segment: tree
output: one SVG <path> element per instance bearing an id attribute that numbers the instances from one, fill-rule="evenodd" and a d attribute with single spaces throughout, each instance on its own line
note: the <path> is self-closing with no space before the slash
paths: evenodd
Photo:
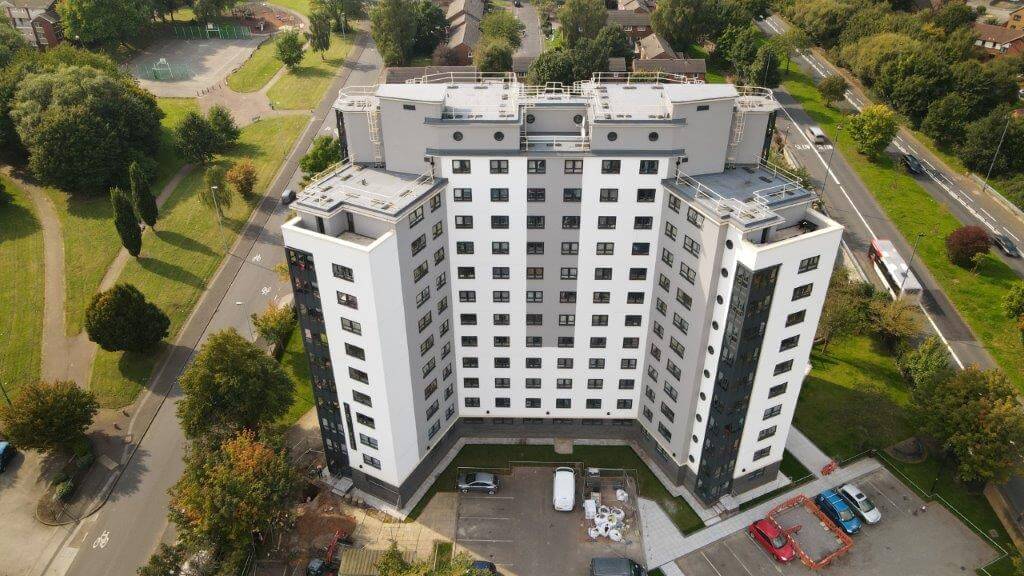
<path id="1" fill-rule="evenodd" d="M 896 110 L 908 117 L 916 127 L 924 117 L 931 102 L 938 99 L 948 91 L 950 82 L 949 64 L 933 50 L 923 47 L 913 53 L 905 54 L 883 64 L 874 87 L 878 94 Z"/>
<path id="2" fill-rule="evenodd" d="M 969 111 L 969 107 L 966 100 L 960 93 L 953 92 L 938 100 L 931 103 L 920 127 L 925 134 L 934 139 L 939 146 L 949 147 L 962 140 L 966 129 Z"/>
<path id="3" fill-rule="evenodd" d="M 416 20 L 408 16 L 413 13 L 412 0 L 380 0 L 370 11 L 371 35 L 386 66 L 397 66 L 405 64 L 416 40 Z"/>
<path id="4" fill-rule="evenodd" d="M 957 0 L 946 3 L 932 13 L 931 22 L 943 29 L 947 34 L 952 33 L 955 29 L 972 25 L 975 20 L 978 16 L 974 9 L 962 1 Z"/>
<path id="5" fill-rule="evenodd" d="M 198 20 L 206 22 L 213 20 L 236 5 L 239 0 L 195 0 L 192 3 L 193 11 Z"/>
<path id="6" fill-rule="evenodd" d="M 891 142 L 895 136 L 898 129 L 897 120 L 894 111 L 882 104 L 874 104 L 863 108 L 859 114 L 852 116 L 847 120 L 848 130 L 857 147 L 858 151 L 872 159 L 876 158 Z"/>
<path id="7" fill-rule="evenodd" d="M 1008 319 L 1015 319 L 1024 317 L 1024 281 L 1017 281 L 1014 283 L 1003 297 L 1002 302 L 1003 311 Z"/>
<path id="8" fill-rule="evenodd" d="M 42 382 L 30 383 L 22 388 L 11 401 L 10 405 L 0 404 L 0 422 L 7 439 L 20 448 L 49 452 L 71 448 L 79 445 L 85 441 L 85 430 L 90 426 L 99 407 L 98 403 L 91 392 L 80 388 L 73 381 L 57 381 L 52 383 Z"/>
<path id="9" fill-rule="evenodd" d="M 14 58 L 16 53 L 29 47 L 23 36 L 6 22 L 0 23 L 0 68 L 6 67 Z"/>
<path id="10" fill-rule="evenodd" d="M 179 379 L 184 396 L 178 407 L 178 416 L 186 436 L 193 439 L 213 434 L 217 435 L 242 429 L 255 429 L 275 421 L 286 412 L 291 403 L 292 384 L 278 363 L 254 345 L 243 338 L 233 328 L 212 334 L 203 345 L 195 361 Z"/>
<path id="11" fill-rule="evenodd" d="M 945 242 L 948 260 L 953 263 L 964 268 L 971 266 L 973 257 L 977 254 L 989 253 L 990 239 L 984 229 L 979 226 L 968 225 L 956 229 L 946 237 Z"/>
<path id="12" fill-rule="evenodd" d="M 785 58 L 786 64 L 785 71 L 789 71 L 791 60 L 791 54 L 799 50 L 803 50 L 808 48 L 812 45 L 811 40 L 805 32 L 799 28 L 792 27 L 784 33 L 769 38 L 768 42 L 773 45 L 777 53 Z"/>
<path id="13" fill-rule="evenodd" d="M 845 267 L 836 267 L 830 280 L 817 331 L 816 338 L 821 344 L 821 352 L 826 352 L 829 345 L 833 340 L 842 338 L 864 330 L 869 324 L 865 310 L 867 303 L 871 298 L 872 288 L 870 284 L 853 280 Z"/>
<path id="14" fill-rule="evenodd" d="M 303 41 L 298 31 L 294 30 L 288 30 L 278 34 L 275 43 L 276 56 L 288 69 L 293 70 L 301 63 L 303 56 Z"/>
<path id="15" fill-rule="evenodd" d="M 310 4 L 312 10 L 322 10 L 327 12 L 331 17 L 333 31 L 340 34 L 345 32 L 349 28 L 348 23 L 348 18 L 361 18 L 365 16 L 365 12 L 363 0 L 312 0 Z"/>
<path id="16" fill-rule="evenodd" d="M 486 14 L 480 23 L 481 34 L 484 39 L 504 40 L 514 51 L 520 47 L 525 33 L 525 24 L 511 12 L 506 10 L 497 10 Z"/>
<path id="17" fill-rule="evenodd" d="M 149 185 L 149 177 L 140 166 L 137 160 L 129 165 L 128 174 L 132 203 L 135 213 L 140 220 L 150 227 L 155 227 L 158 216 L 158 209 L 156 200 L 152 194 Z"/>
<path id="18" fill-rule="evenodd" d="M 310 149 L 303 157 L 300 161 L 300 167 L 305 175 L 309 176 L 320 173 L 341 160 L 341 154 L 340 143 L 338 139 L 328 136 L 318 136 L 314 140 Z"/>
<path id="19" fill-rule="evenodd" d="M 423 55 L 432 54 L 436 47 L 445 42 L 448 23 L 444 13 L 438 5 L 428 0 L 419 0 L 414 3 L 416 28 L 415 39 L 412 49 L 415 53 Z"/>
<path id="20" fill-rule="evenodd" d="M 754 60 L 747 66 L 740 70 L 741 76 L 750 84 L 776 88 L 781 80 L 781 75 L 779 67 L 780 59 L 771 45 L 767 44 L 763 44 L 758 48 Z"/>
<path id="21" fill-rule="evenodd" d="M 180 540 L 191 549 L 212 549 L 221 561 L 221 574 L 236 574 L 252 549 L 255 533 L 268 534 L 271 528 L 281 528 L 290 520 L 292 508 L 298 495 L 299 478 L 283 451 L 277 451 L 257 439 L 252 431 L 242 431 L 216 448 L 193 444 L 186 454 L 184 473 L 170 491 L 169 519 L 175 524 Z"/>
<path id="22" fill-rule="evenodd" d="M 90 339 L 106 351 L 118 351 L 143 352 L 151 349 L 169 334 L 170 319 L 154 304 L 147 301 L 142 293 L 132 284 L 117 284 L 112 288 L 94 295 L 86 311 L 85 318 L 85 329 Z"/>
<path id="23" fill-rule="evenodd" d="M 569 52 L 572 65 L 573 80 L 589 80 L 595 72 L 608 71 L 608 47 L 599 43 L 594 38 L 584 38 L 579 40 Z"/>
<path id="24" fill-rule="evenodd" d="M 248 159 L 244 159 L 230 168 L 226 175 L 226 180 L 242 198 L 248 199 L 252 193 L 258 180 L 256 169 L 252 162 Z"/>
<path id="25" fill-rule="evenodd" d="M 157 551 L 152 554 L 147 564 L 138 568 L 137 572 L 138 576 L 179 576 L 181 571 L 181 566 L 185 559 L 185 553 L 181 546 L 177 545 L 170 546 L 165 543 L 161 543 Z"/>
<path id="26" fill-rule="evenodd" d="M 223 166 L 217 165 L 212 165 L 206 169 L 204 176 L 204 187 L 199 197 L 200 201 L 209 208 L 215 209 L 221 218 L 224 214 L 224 210 L 230 206 L 232 202 L 232 196 L 226 183 L 227 179 L 227 171 Z"/>
<path id="27" fill-rule="evenodd" d="M 511 70 L 512 62 L 513 50 L 505 40 L 501 39 L 484 39 L 477 44 L 474 50 L 473 62 L 481 72 L 507 72 Z"/>
<path id="28" fill-rule="evenodd" d="M 580 38 L 594 38 L 605 24 L 607 17 L 607 11 L 602 0 L 567 0 L 558 11 L 558 18 L 561 23 L 561 30 L 569 48 L 573 47 Z"/>
<path id="29" fill-rule="evenodd" d="M 72 66 L 27 75 L 18 83 L 10 116 L 21 142 L 29 154 L 29 168 L 40 181 L 74 193 L 98 194 L 121 181 L 127 172 L 128 164 L 139 156 L 155 156 L 159 145 L 161 112 L 150 94 L 121 76 L 89 66 Z"/>
<path id="30" fill-rule="evenodd" d="M 621 57 L 625 59 L 627 64 L 628 69 L 634 55 L 634 43 L 619 24 L 611 24 L 603 27 L 598 33 L 595 40 L 597 44 L 605 48 L 609 57 Z"/>
<path id="31" fill-rule="evenodd" d="M 284 346 L 294 329 L 296 321 L 294 310 L 291 306 L 281 307 L 271 302 L 261 316 L 253 313 L 250 318 L 258 334 L 267 341 L 278 346 Z"/>
<path id="32" fill-rule="evenodd" d="M 179 155 L 188 162 L 201 165 L 206 164 L 220 147 L 221 138 L 209 120 L 195 111 L 188 111 L 174 130 L 174 144 Z"/>
<path id="33" fill-rule="evenodd" d="M 990 168 L 993 176 L 998 176 L 1011 172 L 1024 170 L 1024 119 L 1015 119 L 1009 106 L 1001 105 L 984 117 L 968 124 L 964 137 L 958 149 L 958 155 L 969 169 L 986 174 Z M 997 155 L 996 150 L 1001 135 L 1003 142 Z"/>
<path id="34" fill-rule="evenodd" d="M 921 319 L 919 309 L 916 305 L 904 299 L 900 298 L 895 300 L 883 299 L 872 300 L 869 307 L 872 319 L 872 328 L 875 335 L 888 350 L 896 350 L 901 344 L 919 334 L 921 330 Z"/>
<path id="35" fill-rule="evenodd" d="M 843 32 L 845 24 L 851 13 L 850 6 L 844 2 L 836 0 L 796 0 L 785 12 L 791 22 L 803 30 L 817 43 L 829 49 L 838 42 L 840 33 Z"/>
<path id="36" fill-rule="evenodd" d="M 141 250 L 142 235 L 131 199 L 119 188 L 115 187 L 110 189 L 110 196 L 114 214 L 114 224 L 124 248 L 134 257 L 138 257 Z"/>
<path id="37" fill-rule="evenodd" d="M 763 35 L 757 27 L 750 24 L 739 26 L 730 26 L 725 29 L 716 41 L 712 58 L 717 62 L 726 63 L 735 71 L 743 70 L 755 60 Z"/>
<path id="38" fill-rule="evenodd" d="M 311 49 L 320 54 L 321 60 L 324 61 L 324 53 L 330 48 L 331 40 L 331 17 L 325 10 L 315 10 L 310 12 L 309 17 L 310 24 L 307 36 Z"/>
<path id="39" fill-rule="evenodd" d="M 548 50 L 540 54 L 529 67 L 527 75 L 527 82 L 532 85 L 543 85 L 549 82 L 561 83 L 567 85 L 571 84 L 574 80 L 573 71 L 573 63 L 568 50 Z"/>
<path id="40" fill-rule="evenodd" d="M 421 560 L 410 563 L 405 560 L 395 541 L 392 541 L 390 546 L 378 559 L 374 566 L 380 576 L 485 576 L 491 573 L 481 569 L 475 569 L 471 567 L 472 559 L 466 554 L 460 552 L 449 560 L 433 563 L 425 560 Z"/>
<path id="41" fill-rule="evenodd" d="M 844 100 L 848 85 L 846 81 L 841 75 L 833 74 L 820 81 L 817 88 L 827 106 L 831 106 L 832 103 L 839 102 Z"/>
<path id="42" fill-rule="evenodd" d="M 926 401 L 926 396 L 931 394 L 936 386 L 948 379 L 951 375 L 950 356 L 943 343 L 934 335 L 924 340 L 918 347 L 903 354 L 897 360 L 897 366 L 904 377 L 913 385 L 912 396 L 918 403 Z"/>
<path id="43" fill-rule="evenodd" d="M 74 38 L 87 45 L 114 45 L 121 44 L 135 37 L 149 26 L 153 8 L 148 0 L 62 0 L 56 6 L 65 38 Z"/>

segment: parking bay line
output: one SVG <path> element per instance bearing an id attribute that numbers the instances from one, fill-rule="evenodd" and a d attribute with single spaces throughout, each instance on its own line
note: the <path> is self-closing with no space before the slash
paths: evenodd
<path id="1" fill-rule="evenodd" d="M 515 540 L 490 539 L 458 539 L 457 542 L 460 543 L 470 542 L 485 543 L 513 543 Z"/>
<path id="2" fill-rule="evenodd" d="M 749 576 L 754 576 L 750 571 L 745 565 L 739 557 L 727 543 L 723 541 L 722 543 L 725 547 L 734 557 L 744 570 Z"/>
<path id="3" fill-rule="evenodd" d="M 475 516 L 460 516 L 460 519 L 486 520 L 512 520 L 508 517 L 497 517 Z"/>
<path id="4" fill-rule="evenodd" d="M 493 500 L 497 499 L 508 500 L 514 500 L 516 497 L 508 496 L 462 496 L 463 499 L 470 500 Z"/>
<path id="5" fill-rule="evenodd" d="M 891 504 L 893 505 L 895 509 L 903 513 L 907 513 L 901 509 L 899 505 L 895 502 L 872 481 L 867 479 L 866 483 L 876 490 L 876 492 L 884 498 Z"/>
<path id="6" fill-rule="evenodd" d="M 703 551 L 701 551 L 701 555 L 718 576 L 724 576 L 711 561 Z"/>

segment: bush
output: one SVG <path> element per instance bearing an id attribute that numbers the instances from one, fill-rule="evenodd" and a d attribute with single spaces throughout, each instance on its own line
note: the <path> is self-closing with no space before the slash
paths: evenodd
<path id="1" fill-rule="evenodd" d="M 128 284 L 118 284 L 109 290 L 95 294 L 86 311 L 85 328 L 90 340 L 94 342 L 106 351 L 121 351 L 142 352 L 151 349 L 167 336 L 170 323 L 169 318 L 154 304 L 146 300 L 144 296 L 135 286 Z"/>
<path id="2" fill-rule="evenodd" d="M 57 484 L 53 495 L 54 499 L 63 502 L 68 502 L 73 495 L 75 490 L 75 485 L 73 480 L 69 479 Z"/>
<path id="3" fill-rule="evenodd" d="M 964 268 L 972 266 L 974 257 L 978 254 L 983 254 L 989 252 L 990 241 L 987 233 L 980 226 L 964 226 L 952 232 L 946 239 L 946 247 L 948 259 L 953 263 Z"/>
<path id="4" fill-rule="evenodd" d="M 252 193 L 257 182 L 258 176 L 254 165 L 250 160 L 245 159 L 231 167 L 226 175 L 226 179 L 240 196 L 247 199 Z"/>

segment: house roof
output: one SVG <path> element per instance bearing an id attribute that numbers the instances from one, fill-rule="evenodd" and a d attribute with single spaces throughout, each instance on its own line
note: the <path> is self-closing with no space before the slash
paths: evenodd
<path id="1" fill-rule="evenodd" d="M 26 8 L 34 10 L 47 10 L 51 8 L 55 5 L 57 0 L 4 0 L 0 5 L 6 5 L 17 8 Z"/>
<path id="2" fill-rule="evenodd" d="M 648 13 L 639 13 L 628 10 L 607 10 L 607 24 L 617 24 L 621 26 L 650 26 L 650 19 L 651 15 Z"/>
<path id="3" fill-rule="evenodd" d="M 659 35 L 653 33 L 640 39 L 641 56 L 647 60 L 653 56 L 663 56 L 666 58 L 677 58 L 677 54 L 666 40 Z"/>
<path id="4" fill-rule="evenodd" d="M 619 0 L 618 5 L 619 10 L 640 11 L 647 12 L 651 12 L 655 9 L 655 4 L 653 0 Z"/>
<path id="5" fill-rule="evenodd" d="M 451 29 L 448 45 L 451 49 L 461 45 L 473 46 L 479 41 L 481 34 L 478 22 L 471 19 L 466 19 L 463 23 L 458 26 Z"/>
<path id="6" fill-rule="evenodd" d="M 1024 39 L 1024 30 L 1015 29 L 999 26 L 981 23 L 974 23 L 974 30 L 980 40 L 984 42 L 992 42 L 998 44 L 1009 44 Z"/>
<path id="7" fill-rule="evenodd" d="M 446 18 L 450 21 L 454 19 L 460 14 L 464 13 L 474 17 L 478 20 L 482 18 L 484 11 L 484 5 L 482 0 L 453 0 L 447 9 Z"/>
<path id="8" fill-rule="evenodd" d="M 706 63 L 704 59 L 664 58 L 659 59 L 634 59 L 633 64 L 633 71 L 658 71 L 672 74 L 689 75 L 706 74 Z"/>
<path id="9" fill-rule="evenodd" d="M 610 57 L 608 60 L 608 70 L 611 72 L 623 72 L 627 71 L 625 58 L 621 57 Z"/>

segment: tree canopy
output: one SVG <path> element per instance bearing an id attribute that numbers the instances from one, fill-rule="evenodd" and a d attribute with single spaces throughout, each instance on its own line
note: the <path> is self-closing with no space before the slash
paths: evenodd
<path id="1" fill-rule="evenodd" d="M 341 152 L 339 140 L 330 136 L 317 136 L 309 150 L 300 161 L 300 167 L 306 176 L 314 175 L 326 169 L 341 160 Z"/>
<path id="2" fill-rule="evenodd" d="M 416 0 L 414 4 L 416 29 L 414 42 L 412 48 L 413 52 L 420 55 L 431 55 L 438 45 L 445 41 L 448 24 L 445 15 L 440 6 L 429 0 Z"/>
<path id="3" fill-rule="evenodd" d="M 99 407 L 98 403 L 91 392 L 80 388 L 72 381 L 30 383 L 22 388 L 11 400 L 10 405 L 0 403 L 0 422 L 5 435 L 12 443 L 21 448 L 48 451 L 72 448 L 85 439 L 85 430 L 90 426 Z"/>
<path id="4" fill-rule="evenodd" d="M 513 50 L 517 49 L 521 46 L 523 37 L 525 33 L 525 24 L 511 12 L 506 10 L 497 10 L 486 14 L 480 23 L 481 34 L 485 38 L 505 41 Z"/>
<path id="5" fill-rule="evenodd" d="M 132 284 L 117 284 L 112 288 L 94 295 L 86 311 L 85 320 L 85 329 L 91 340 L 107 351 L 126 351 L 139 352 L 149 350 L 167 336 L 170 323 L 169 318 L 154 304 L 147 301 L 142 293 Z"/>
<path id="6" fill-rule="evenodd" d="M 62 0 L 55 5 L 60 18 L 64 37 L 89 45 L 116 45 L 132 39 L 149 26 L 153 11 L 153 6 L 149 0 Z"/>
<path id="7" fill-rule="evenodd" d="M 415 18 L 410 17 L 414 12 L 413 0 L 379 0 L 370 11 L 371 35 L 386 66 L 398 66 L 406 63 L 416 39 L 417 22 Z"/>
<path id="8" fill-rule="evenodd" d="M 478 43 L 474 50 L 474 63 L 481 72 L 506 72 L 511 71 L 514 50 L 504 38 L 485 38 Z"/>
<path id="9" fill-rule="evenodd" d="M 293 70 L 301 63 L 303 55 L 303 47 L 304 43 L 301 36 L 297 30 L 288 30 L 279 33 L 275 39 L 275 55 L 286 67 Z"/>
<path id="10" fill-rule="evenodd" d="M 605 24 L 607 17 L 607 10 L 602 0 L 567 0 L 558 11 L 558 18 L 561 23 L 561 31 L 567 44 L 571 48 L 582 38 L 594 38 Z"/>
<path id="11" fill-rule="evenodd" d="M 895 113 L 889 108 L 882 104 L 875 104 L 863 108 L 861 112 L 848 118 L 846 122 L 848 131 L 857 146 L 858 151 L 872 159 L 880 155 L 892 141 L 898 129 L 898 125 Z"/>

